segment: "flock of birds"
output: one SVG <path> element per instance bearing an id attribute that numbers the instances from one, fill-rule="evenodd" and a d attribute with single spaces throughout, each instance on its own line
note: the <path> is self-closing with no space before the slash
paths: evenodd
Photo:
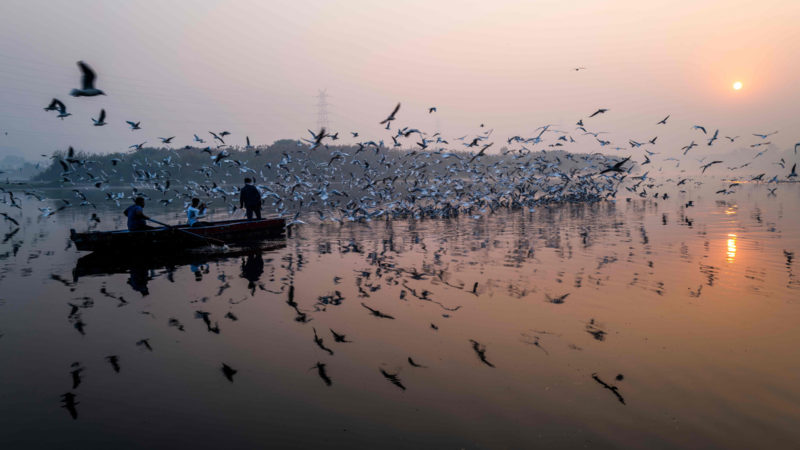
<path id="1" fill-rule="evenodd" d="M 88 194 L 76 188 L 92 184 L 103 192 L 105 199 L 117 203 L 124 197 L 148 196 L 148 189 L 160 192 L 164 206 L 181 199 L 186 205 L 192 197 L 201 197 L 208 204 L 222 198 L 231 213 L 235 211 L 239 180 L 246 175 L 256 180 L 264 200 L 279 216 L 292 218 L 291 223 L 303 223 L 311 217 L 334 222 L 369 220 L 382 217 L 448 217 L 459 214 L 482 215 L 499 208 L 530 208 L 550 202 L 593 201 L 615 198 L 624 179 L 632 182 L 624 188 L 643 197 L 660 186 L 646 168 L 660 152 L 652 151 L 659 137 L 643 140 L 628 139 L 629 151 L 642 151 L 636 160 L 632 154 L 624 159 L 599 153 L 577 154 L 561 151 L 576 141 L 573 135 L 592 136 L 601 148 L 613 145 L 601 132 L 589 130 L 589 121 L 610 111 L 602 107 L 577 122 L 574 132 L 561 131 L 551 124 L 537 128 L 531 137 L 510 136 L 500 153 L 486 153 L 493 145 L 492 129 L 452 139 L 457 150 L 439 133 L 430 134 L 408 125 L 392 130 L 402 106 L 399 102 L 380 123 L 389 132 L 388 141 L 361 141 L 352 146 L 334 146 L 340 135 L 324 129 L 309 132 L 309 137 L 297 141 L 294 149 L 281 149 L 280 160 L 251 144 L 248 136 L 244 148 L 230 146 L 225 140 L 232 134 L 228 131 L 209 131 L 213 145 L 164 150 L 158 160 L 140 156 L 147 140 L 130 146 L 134 153 L 106 160 L 88 155 L 76 156 L 74 149 L 52 155 L 54 166 L 59 166 L 62 185 L 73 185 L 84 206 Z M 98 76 L 85 62 L 78 62 L 82 75 L 81 88 L 71 90 L 72 97 L 92 97 L 106 95 L 94 86 Z M 746 181 L 776 182 L 797 179 L 796 161 L 786 176 L 759 174 Z M 705 146 L 712 146 L 719 137 L 719 129 L 711 133 L 701 124 L 692 128 L 706 137 Z M 63 102 L 54 98 L 45 110 L 57 112 L 60 119 L 70 116 Z M 189 157 L 201 153 L 208 154 L 208 162 L 187 169 Z M 768 146 L 773 133 L 752 133 L 758 140 L 751 148 Z M 701 173 L 724 161 L 699 159 Z M 112 185 L 133 182 L 130 193 L 114 192 Z M 106 111 L 102 108 L 97 118 L 92 118 L 94 126 L 106 126 Z M 132 174 L 121 174 L 117 168 L 127 158 Z M 131 131 L 143 130 L 142 121 L 126 121 Z M 682 148 L 684 157 L 699 144 L 693 140 Z M 170 145 L 176 136 L 157 137 L 162 145 Z M 207 141 L 194 133 L 193 145 L 204 145 Z M 690 177 L 669 180 L 680 186 Z M 785 169 L 790 165 L 783 159 L 774 163 Z M 666 127 L 669 114 L 655 124 Z M 753 155 L 754 160 L 768 151 L 766 147 Z M 729 194 L 738 182 L 719 192 Z M 732 143 L 740 136 L 723 136 Z M 745 169 L 750 162 L 729 169 Z M 436 113 L 437 107 L 430 107 L 428 113 Z M 644 174 L 633 176 L 634 169 Z M 67 200 L 62 207 L 73 206 Z M 44 214 L 56 212 L 46 208 Z"/>
<path id="2" fill-rule="evenodd" d="M 613 201 L 622 187 L 636 197 L 666 199 L 671 186 L 680 189 L 688 182 L 703 183 L 689 176 L 659 181 L 648 175 L 658 137 L 639 140 L 630 139 L 625 147 L 616 147 L 590 126 L 596 118 L 610 111 L 602 107 L 576 122 L 575 131 L 563 131 L 550 124 L 537 128 L 531 136 L 508 137 L 499 153 L 486 152 L 494 146 L 493 131 L 481 124 L 479 133 L 448 139 L 439 133 L 430 134 L 411 126 L 393 127 L 400 119 L 401 106 L 399 102 L 379 124 L 389 133 L 385 140 L 360 142 L 351 146 L 335 145 L 340 133 L 320 129 L 280 150 L 280 155 L 268 154 L 271 149 L 252 145 L 248 136 L 244 148 L 229 146 L 230 131 L 208 131 L 212 145 L 195 133 L 192 146 L 158 151 L 159 158 L 147 157 L 146 141 L 129 146 L 133 151 L 121 157 L 105 158 L 75 152 L 73 148 L 51 155 L 62 186 L 71 187 L 77 200 L 58 199 L 56 206 L 39 208 L 45 218 L 71 207 L 97 208 L 91 197 L 100 192 L 105 200 L 119 205 L 122 200 L 139 196 L 157 199 L 164 207 L 200 196 L 208 205 L 219 198 L 230 213 L 235 213 L 240 179 L 247 176 L 255 179 L 266 204 L 292 226 L 312 220 L 343 223 L 407 217 L 423 218 L 480 217 L 500 209 L 529 210 L 551 203 Z M 3 202 L 9 209 L 0 215 L 12 227 L 2 240 L 19 248 L 14 239 L 21 226 L 10 208 L 21 208 L 21 195 L 48 202 L 44 195 L 28 187 L 16 195 L 11 188 L 0 188 Z M 600 147 L 639 153 L 622 158 L 601 153 L 579 154 L 563 151 L 579 136 L 590 136 Z M 107 95 L 95 86 L 98 78 L 88 64 L 80 61 L 81 87 L 70 91 L 72 97 L 94 97 Z M 782 160 L 774 162 L 789 173 L 783 176 L 759 174 L 743 180 L 776 184 L 797 179 L 797 164 Z M 710 132 L 700 124 L 692 128 L 702 136 L 701 145 L 693 140 L 682 149 L 684 157 L 696 147 L 715 145 L 721 131 Z M 93 304 L 90 298 L 71 306 L 69 317 L 77 331 L 85 333 L 80 312 Z M 770 133 L 753 133 L 754 160 L 768 151 Z M 53 112 L 62 120 L 71 116 L 64 102 L 54 97 L 44 111 Z M 482 364 L 494 368 L 484 345 L 473 339 L 469 343 Z M 287 303 L 296 310 L 298 323 L 310 320 L 293 299 L 294 286 L 289 286 Z M 62 396 L 63 406 L 77 418 L 76 395 L 70 391 Z M 389 321 L 396 318 L 363 301 L 361 305 L 371 316 Z M 314 344 L 331 356 L 334 352 L 325 343 L 322 331 L 312 327 Z M 407 389 L 397 374 L 380 369 L 381 374 L 398 388 Z M 323 362 L 313 366 L 326 385 L 333 384 Z M 624 403 L 618 389 L 593 374 L 594 379 Z M 231 383 L 238 370 L 224 363 L 219 370 Z M 206 312 L 196 311 L 211 332 L 220 332 Z M 108 125 L 105 108 L 90 121 L 97 127 Z M 409 287 L 404 292 L 423 301 L 433 301 L 424 290 L 419 292 Z M 84 367 L 77 365 L 72 370 L 73 390 L 79 385 Z M 724 161 L 699 159 L 701 173 Z M 133 133 L 144 129 L 141 120 L 128 120 L 127 124 Z M 330 329 L 334 343 L 348 343 L 346 335 Z M 591 324 L 586 329 L 599 341 L 606 333 Z M 120 371 L 119 357 L 111 354 L 106 359 L 115 371 Z M 740 182 L 731 182 L 717 194 L 732 194 Z M 569 293 L 546 298 L 552 304 L 564 303 Z M 360 278 L 358 289 L 368 295 L 367 276 Z M 95 211 L 88 220 L 91 228 L 102 221 Z M 157 137 L 162 145 L 171 145 L 176 136 Z M 142 339 L 137 345 L 152 352 L 149 339 Z M 432 275 L 406 271 L 404 276 L 425 278 Z M 203 154 L 206 162 L 197 166 L 188 163 Z M 408 363 L 415 368 L 425 368 L 409 356 Z M 669 114 L 655 125 L 668 126 Z M 732 144 L 741 136 L 722 136 Z M 171 319 L 170 325 L 182 329 L 181 322 Z M 388 264 L 378 266 L 379 271 L 391 270 Z M 749 163 L 728 169 L 743 170 Z M 437 113 L 437 107 L 429 107 L 428 114 Z M 130 169 L 130 173 L 121 173 L 122 166 Z M 105 291 L 104 295 L 126 301 Z M 54 275 L 55 281 L 70 283 Z M 130 182 L 130 189 L 118 187 Z"/>

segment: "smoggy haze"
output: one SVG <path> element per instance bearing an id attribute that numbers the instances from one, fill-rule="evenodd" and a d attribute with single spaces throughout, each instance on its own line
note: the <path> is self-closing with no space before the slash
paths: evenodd
<path id="1" fill-rule="evenodd" d="M 403 104 L 394 127 L 408 125 L 453 137 L 477 132 L 483 122 L 499 143 L 514 135 L 531 136 L 536 127 L 550 123 L 572 132 L 575 122 L 603 106 L 609 113 L 584 121 L 591 131 L 609 131 L 613 146 L 627 147 L 627 138 L 643 140 L 660 135 L 656 150 L 667 156 L 697 137 L 690 125 L 699 124 L 742 139 L 735 144 L 720 142 L 712 151 L 724 151 L 756 139 L 749 134 L 781 131 L 770 140 L 784 149 L 800 140 L 800 1 L 614 1 L 433 1 L 384 2 L 362 1 L 149 1 L 121 2 L 4 0 L 0 5 L 0 152 L 34 157 L 70 146 L 94 152 L 119 151 L 134 143 L 160 144 L 157 137 L 177 135 L 175 147 L 190 143 L 193 132 L 210 139 L 207 130 L 231 130 L 230 143 L 242 146 L 247 134 L 255 144 L 268 144 L 277 139 L 305 137 L 317 125 L 316 92 L 327 87 L 331 128 L 350 139 L 348 131 L 359 131 L 364 139 L 389 139 L 379 124 L 399 100 Z M 109 96 L 75 99 L 68 92 L 79 84 L 78 60 L 86 60 L 98 73 L 97 86 Z M 72 116 L 62 121 L 42 110 L 54 96 L 65 102 Z M 572 133 L 580 142 L 568 150 L 599 151 L 601 147 L 589 136 Z M 109 126 L 93 127 L 90 119 L 105 107 Z M 124 121 L 142 121 L 142 131 L 130 132 Z M 730 85 L 739 79 L 745 88 L 735 93 Z M 666 127 L 654 124 L 668 114 L 672 115 Z M 438 112 L 428 115 L 427 107 L 438 106 Z"/>

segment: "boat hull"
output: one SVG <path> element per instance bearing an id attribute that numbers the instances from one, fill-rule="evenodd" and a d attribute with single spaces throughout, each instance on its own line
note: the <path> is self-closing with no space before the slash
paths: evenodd
<path id="1" fill-rule="evenodd" d="M 188 248 L 204 247 L 211 244 L 248 242 L 268 238 L 278 237 L 284 234 L 285 226 L 285 220 L 281 218 L 273 219 L 235 220 L 212 222 L 205 226 L 193 227 L 182 225 L 137 231 L 118 230 L 114 231 L 78 233 L 71 229 L 70 237 L 79 251 L 112 252 L 127 250 L 168 252 Z"/>

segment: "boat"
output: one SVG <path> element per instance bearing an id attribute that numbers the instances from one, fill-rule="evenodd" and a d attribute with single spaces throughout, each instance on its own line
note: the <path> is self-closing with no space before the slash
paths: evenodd
<path id="1" fill-rule="evenodd" d="M 70 237 L 79 251 L 114 252 L 133 250 L 140 252 L 166 252 L 199 247 L 254 241 L 282 236 L 285 231 L 285 218 L 266 218 L 251 220 L 244 219 L 210 222 L 205 225 L 191 227 L 185 224 L 137 231 L 120 230 L 112 231 L 99 231 L 80 233 L 71 228 Z"/>

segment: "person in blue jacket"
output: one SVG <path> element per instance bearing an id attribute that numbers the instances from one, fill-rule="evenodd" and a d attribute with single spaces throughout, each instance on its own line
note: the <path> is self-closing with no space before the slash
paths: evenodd
<path id="1" fill-rule="evenodd" d="M 145 205 L 145 201 L 143 197 L 138 197 L 134 200 L 134 204 L 125 209 L 124 214 L 128 217 L 127 226 L 129 231 L 137 231 L 142 230 L 153 229 L 155 228 L 146 224 L 146 220 L 150 218 L 143 213 L 143 209 Z"/>

